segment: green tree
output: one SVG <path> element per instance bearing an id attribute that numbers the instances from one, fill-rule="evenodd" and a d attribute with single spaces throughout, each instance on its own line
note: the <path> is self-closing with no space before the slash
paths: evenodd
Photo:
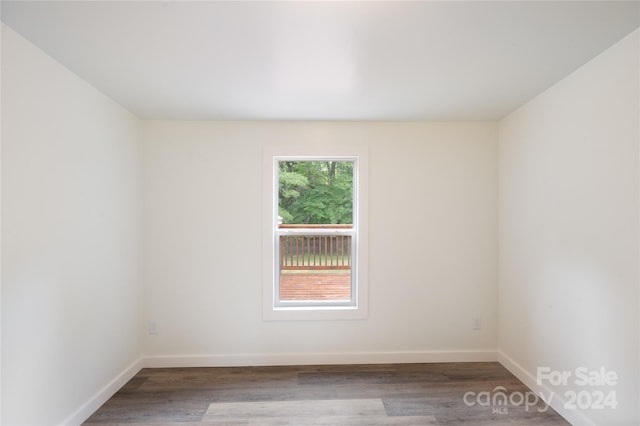
<path id="1" fill-rule="evenodd" d="M 308 179 L 304 176 L 294 171 L 288 171 L 289 167 L 281 163 L 281 168 L 279 171 L 279 214 L 283 219 L 283 223 L 293 223 L 294 217 L 290 212 L 294 204 L 299 197 L 304 188 L 308 187 L 309 183 Z"/>
<path id="2" fill-rule="evenodd" d="M 349 161 L 281 161 L 279 165 L 279 213 L 285 223 L 310 224 L 352 224 L 353 200 L 353 162 Z"/>

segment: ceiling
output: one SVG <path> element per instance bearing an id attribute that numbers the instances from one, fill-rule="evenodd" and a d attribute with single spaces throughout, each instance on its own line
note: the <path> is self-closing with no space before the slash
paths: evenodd
<path id="1" fill-rule="evenodd" d="M 639 1 L 552 1 L 530 2 L 517 1 L 375 2 L 279 2 L 97 1 L 1 1 L 2 21 L 81 77 L 142 119 L 241 120 L 497 120 L 555 83 L 637 28 L 640 22 Z"/>

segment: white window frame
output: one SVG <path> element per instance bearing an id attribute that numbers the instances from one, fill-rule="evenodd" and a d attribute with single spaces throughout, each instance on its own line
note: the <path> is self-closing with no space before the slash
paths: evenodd
<path id="1" fill-rule="evenodd" d="M 367 147 L 341 148 L 321 148 L 281 146 L 264 148 L 263 162 L 264 188 L 263 212 L 263 320 L 323 320 L 366 319 L 368 314 L 368 268 L 367 261 L 368 249 L 367 234 L 368 152 Z M 354 161 L 353 192 L 353 229 L 337 230 L 308 230 L 278 229 L 278 167 L 280 161 Z M 313 235 L 347 235 L 352 236 L 351 301 L 279 301 L 279 235 L 297 235 L 295 234 Z"/>

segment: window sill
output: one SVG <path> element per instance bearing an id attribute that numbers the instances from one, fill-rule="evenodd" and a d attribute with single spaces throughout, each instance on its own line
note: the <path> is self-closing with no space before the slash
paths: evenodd
<path id="1" fill-rule="evenodd" d="M 368 315 L 367 311 L 363 308 L 350 306 L 306 306 L 284 307 L 274 307 L 269 305 L 263 308 L 263 320 L 267 321 L 290 320 L 360 320 L 367 319 Z"/>

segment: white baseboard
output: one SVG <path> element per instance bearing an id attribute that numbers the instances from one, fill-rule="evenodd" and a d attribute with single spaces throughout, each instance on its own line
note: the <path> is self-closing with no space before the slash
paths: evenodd
<path id="1" fill-rule="evenodd" d="M 144 367 L 151 368 L 192 367 L 261 366 L 294 365 L 362 364 L 405 363 L 467 362 L 497 362 L 497 355 L 496 351 L 426 351 L 424 352 L 386 352 L 364 353 L 328 353 L 306 354 L 243 354 L 221 355 L 187 355 L 153 356 L 144 358 Z"/>
<path id="2" fill-rule="evenodd" d="M 85 421 L 112 396 L 142 369 L 143 365 L 143 359 L 139 358 L 127 367 L 119 374 L 95 394 L 91 397 L 80 407 L 72 414 L 60 424 L 65 425 L 80 425 Z"/>
<path id="3" fill-rule="evenodd" d="M 521 366 L 501 351 L 498 351 L 497 355 L 499 363 L 502 365 L 534 392 L 547 398 L 549 395 L 553 395 L 548 405 L 573 425 L 595 426 L 597 424 L 590 419 L 580 410 L 571 410 L 565 409 L 565 400 L 562 395 L 555 392 L 551 389 L 544 385 L 539 385 L 535 376 L 531 373 L 527 371 Z"/>

